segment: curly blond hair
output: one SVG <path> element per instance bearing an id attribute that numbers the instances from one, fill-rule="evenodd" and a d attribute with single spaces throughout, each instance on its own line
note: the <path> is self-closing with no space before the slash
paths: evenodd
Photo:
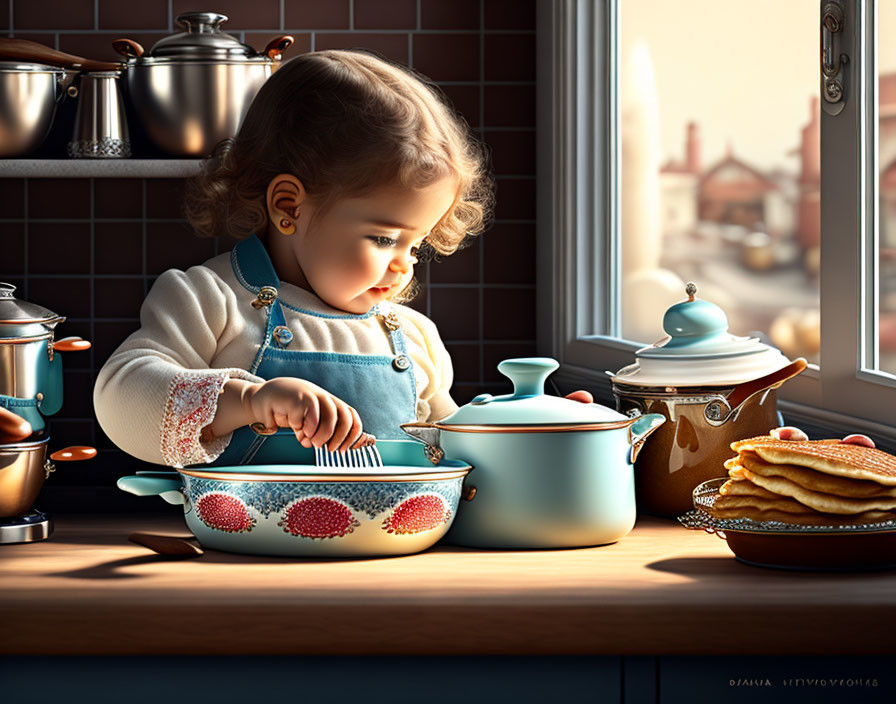
<path id="1" fill-rule="evenodd" d="M 268 221 L 266 191 L 270 180 L 280 173 L 291 173 L 300 179 L 321 213 L 340 198 L 361 195 L 389 182 L 419 189 L 449 175 L 457 180 L 459 191 L 451 207 L 426 238 L 426 244 L 438 254 L 449 255 L 484 230 L 492 211 L 494 186 L 484 145 L 472 135 L 469 125 L 453 111 L 444 95 L 428 79 L 367 52 L 332 50 L 303 54 L 283 64 L 262 87 L 250 107 L 237 136 L 220 143 L 197 175 L 187 183 L 186 216 L 200 236 L 229 235 L 238 239 L 266 232 Z"/>

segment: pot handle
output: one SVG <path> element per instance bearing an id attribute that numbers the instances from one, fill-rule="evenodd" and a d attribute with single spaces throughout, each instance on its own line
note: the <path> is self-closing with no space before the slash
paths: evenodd
<path id="1" fill-rule="evenodd" d="M 294 37 L 290 35 L 283 35 L 271 40 L 265 47 L 262 54 L 274 60 L 280 60 L 282 52 L 294 43 Z"/>
<path id="2" fill-rule="evenodd" d="M 425 422 L 411 422 L 400 425 L 400 428 L 409 436 L 425 445 L 424 452 L 426 456 L 434 465 L 438 465 L 444 457 L 444 452 L 439 443 L 441 431 L 437 425 Z"/>
<path id="3" fill-rule="evenodd" d="M 143 46 L 137 42 L 126 38 L 120 38 L 113 41 L 112 44 L 113 49 L 123 56 L 136 59 L 142 56 L 146 52 Z"/>
<path id="4" fill-rule="evenodd" d="M 12 39 L 0 38 L 0 57 L 5 58 L 40 63 L 48 65 L 81 71 L 102 71 L 119 70 L 123 67 L 119 63 L 98 61 L 89 59 L 57 50 L 40 43 L 22 39 Z"/>
<path id="5" fill-rule="evenodd" d="M 83 351 L 89 349 L 92 343 L 77 336 L 69 336 L 71 337 L 62 338 L 53 342 L 53 349 L 56 351 L 68 352 L 73 351 Z"/>
<path id="6" fill-rule="evenodd" d="M 168 503 L 181 506 L 186 500 L 182 490 L 182 482 L 179 475 L 175 478 L 171 478 L 159 476 L 133 475 L 121 477 L 117 481 L 118 489 L 140 496 L 159 496 Z"/>
<path id="7" fill-rule="evenodd" d="M 652 413 L 641 416 L 633 423 L 629 427 L 629 443 L 631 447 L 629 457 L 629 464 L 634 464 L 647 438 L 660 426 L 665 422 L 666 418 L 661 414 Z"/>
<path id="8" fill-rule="evenodd" d="M 91 459 L 96 456 L 97 452 L 95 448 L 88 446 L 69 446 L 63 449 L 54 452 L 50 455 L 50 459 L 54 461 L 81 461 Z"/>
<path id="9" fill-rule="evenodd" d="M 730 420 L 734 420 L 742 406 L 753 397 L 770 389 L 779 387 L 787 380 L 803 372 L 807 367 L 807 361 L 803 358 L 798 358 L 783 368 L 764 376 L 737 386 L 725 397 L 707 404 L 704 413 L 707 422 L 714 426 L 719 426 Z"/>

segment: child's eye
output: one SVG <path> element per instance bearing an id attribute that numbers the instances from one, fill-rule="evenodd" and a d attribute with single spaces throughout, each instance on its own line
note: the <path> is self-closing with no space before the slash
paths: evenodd
<path id="1" fill-rule="evenodd" d="M 395 247 L 398 241 L 390 237 L 382 236 L 377 236 L 374 235 L 366 237 L 375 243 L 379 247 L 387 248 L 388 247 Z"/>

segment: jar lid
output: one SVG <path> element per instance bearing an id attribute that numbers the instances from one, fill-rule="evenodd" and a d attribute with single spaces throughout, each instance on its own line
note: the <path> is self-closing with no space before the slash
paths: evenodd
<path id="1" fill-rule="evenodd" d="M 514 388 L 513 394 L 494 396 L 487 394 L 480 395 L 448 417 L 438 422 L 438 426 L 466 425 L 513 426 L 589 424 L 628 421 L 634 419 L 610 408 L 597 404 L 587 404 L 568 399 L 544 394 L 544 384 L 548 376 L 560 366 L 553 358 L 519 358 L 502 361 L 496 368 L 513 382 Z"/>
<path id="2" fill-rule="evenodd" d="M 7 324 L 18 325 L 32 323 L 39 323 L 53 326 L 66 319 L 39 305 L 15 299 L 14 293 L 16 286 L 0 281 L 0 324 Z"/>
<path id="3" fill-rule="evenodd" d="M 209 59 L 230 59 L 249 58 L 255 55 L 254 49 L 240 42 L 236 37 L 220 31 L 220 25 L 228 20 L 227 15 L 211 12 L 187 12 L 179 15 L 176 20 L 186 31 L 165 37 L 156 42 L 148 53 L 152 58 Z"/>
<path id="4" fill-rule="evenodd" d="M 728 319 L 723 310 L 713 303 L 696 298 L 697 286 L 690 281 L 685 289 L 689 299 L 673 305 L 666 312 L 663 319 L 663 327 L 667 337 L 636 352 L 636 362 L 611 375 L 614 383 L 647 386 L 727 386 L 755 379 L 787 366 L 791 362 L 780 351 L 761 342 L 759 338 L 739 337 L 728 332 Z"/>

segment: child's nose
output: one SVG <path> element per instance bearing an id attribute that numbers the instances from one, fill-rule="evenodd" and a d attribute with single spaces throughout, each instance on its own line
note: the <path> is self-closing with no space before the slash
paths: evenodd
<path id="1" fill-rule="evenodd" d="M 396 273 L 405 274 L 410 270 L 411 263 L 408 258 L 394 258 L 389 265 L 389 270 Z"/>

